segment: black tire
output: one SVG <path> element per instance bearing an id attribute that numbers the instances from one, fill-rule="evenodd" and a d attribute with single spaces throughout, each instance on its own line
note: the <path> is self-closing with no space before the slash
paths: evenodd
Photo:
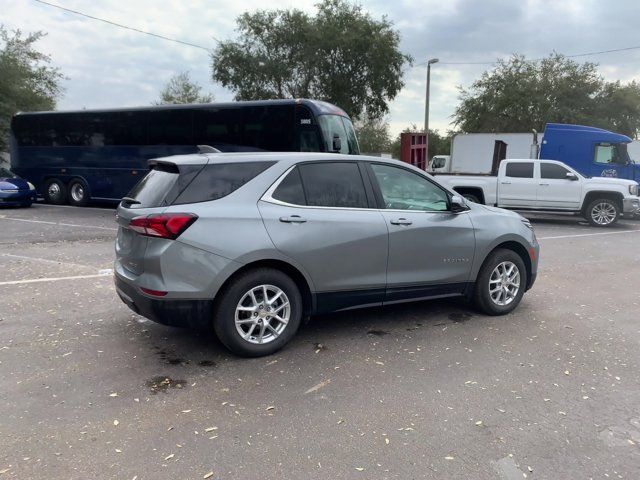
<path id="1" fill-rule="evenodd" d="M 278 270 L 266 268 L 247 271 L 236 278 L 222 291 L 214 312 L 213 326 L 216 333 L 221 342 L 232 352 L 238 355 L 248 357 L 256 357 L 269 355 L 277 351 L 290 341 L 300 326 L 302 317 L 302 300 L 300 292 L 296 284 L 289 276 Z M 289 321 L 277 338 L 262 344 L 252 343 L 241 336 L 236 327 L 236 308 L 245 295 L 252 289 L 262 285 L 268 285 L 276 287 L 283 291 L 289 301 Z M 256 321 L 265 321 L 260 319 Z"/>
<path id="2" fill-rule="evenodd" d="M 45 186 L 43 194 L 45 201 L 52 204 L 57 205 L 61 205 L 66 203 L 67 197 L 67 191 L 65 183 L 60 180 L 56 178 L 52 178 L 45 182 Z"/>
<path id="3" fill-rule="evenodd" d="M 620 207 L 616 201 L 608 198 L 601 198 L 592 201 L 587 207 L 584 213 L 584 216 L 591 225 L 597 227 L 608 227 L 614 225 L 620 217 Z M 598 215 L 597 210 L 601 212 L 609 212 L 609 215 Z"/>
<path id="4" fill-rule="evenodd" d="M 28 208 L 32 206 L 32 202 L 30 201 L 28 202 L 22 203 L 20 206 L 23 208 Z"/>
<path id="5" fill-rule="evenodd" d="M 82 207 L 83 206 L 87 206 L 91 200 L 88 186 L 84 180 L 80 179 L 74 179 L 69 183 L 68 188 L 68 202 L 70 205 Z"/>
<path id="6" fill-rule="evenodd" d="M 464 198 L 472 202 L 480 204 L 481 203 L 479 199 L 476 195 L 472 194 L 466 193 L 462 195 Z"/>
<path id="7" fill-rule="evenodd" d="M 528 280 L 527 271 L 524 263 L 522 259 L 517 253 L 512 250 L 506 249 L 497 249 L 490 254 L 483 264 L 476 280 L 474 295 L 474 302 L 477 308 L 487 315 L 504 315 L 514 310 L 520 302 L 525 292 Z M 495 269 L 504 262 L 509 262 L 517 267 L 520 278 L 519 288 L 514 297 L 507 305 L 500 305 L 491 297 L 490 288 L 490 279 Z"/>

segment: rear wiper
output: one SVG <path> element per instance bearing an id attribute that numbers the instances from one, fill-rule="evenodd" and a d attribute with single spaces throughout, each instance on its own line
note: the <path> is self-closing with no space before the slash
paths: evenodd
<path id="1" fill-rule="evenodd" d="M 139 204 L 141 204 L 141 202 L 133 198 L 129 197 L 123 197 L 121 201 L 124 203 L 125 202 L 130 205 Z"/>

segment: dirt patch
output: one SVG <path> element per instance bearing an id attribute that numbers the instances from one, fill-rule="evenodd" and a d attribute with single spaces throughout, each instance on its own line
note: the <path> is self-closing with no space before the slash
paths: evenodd
<path id="1" fill-rule="evenodd" d="M 176 380 L 164 375 L 159 375 L 161 376 L 156 376 L 147 381 L 145 384 L 150 390 L 151 394 L 156 394 L 159 392 L 169 393 L 167 392 L 171 389 L 181 389 L 185 388 L 187 384 L 185 380 Z"/>

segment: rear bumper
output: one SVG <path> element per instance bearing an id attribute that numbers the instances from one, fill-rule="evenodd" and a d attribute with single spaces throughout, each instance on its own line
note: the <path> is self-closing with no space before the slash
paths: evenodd
<path id="1" fill-rule="evenodd" d="M 212 326 L 213 312 L 213 300 L 183 300 L 154 298 L 143 293 L 136 287 L 128 283 L 116 273 L 115 278 L 115 286 L 119 297 L 132 311 L 153 321 L 165 325 L 202 330 L 208 329 Z"/>

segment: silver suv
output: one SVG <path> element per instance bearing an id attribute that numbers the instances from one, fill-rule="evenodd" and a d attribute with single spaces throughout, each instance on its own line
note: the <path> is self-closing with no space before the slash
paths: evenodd
<path id="1" fill-rule="evenodd" d="M 117 211 L 119 227 L 116 244 L 115 279 L 118 295 L 132 310 L 152 320 L 169 325 L 213 329 L 224 344 L 237 355 L 258 356 L 275 352 L 293 337 L 305 316 L 349 309 L 460 295 L 474 300 L 480 310 L 493 316 L 513 311 L 536 278 L 539 248 L 530 222 L 516 213 L 465 201 L 420 170 L 400 162 L 378 158 L 311 153 L 265 153 L 213 154 L 167 157 L 152 162 L 150 171 L 120 204 Z"/>

